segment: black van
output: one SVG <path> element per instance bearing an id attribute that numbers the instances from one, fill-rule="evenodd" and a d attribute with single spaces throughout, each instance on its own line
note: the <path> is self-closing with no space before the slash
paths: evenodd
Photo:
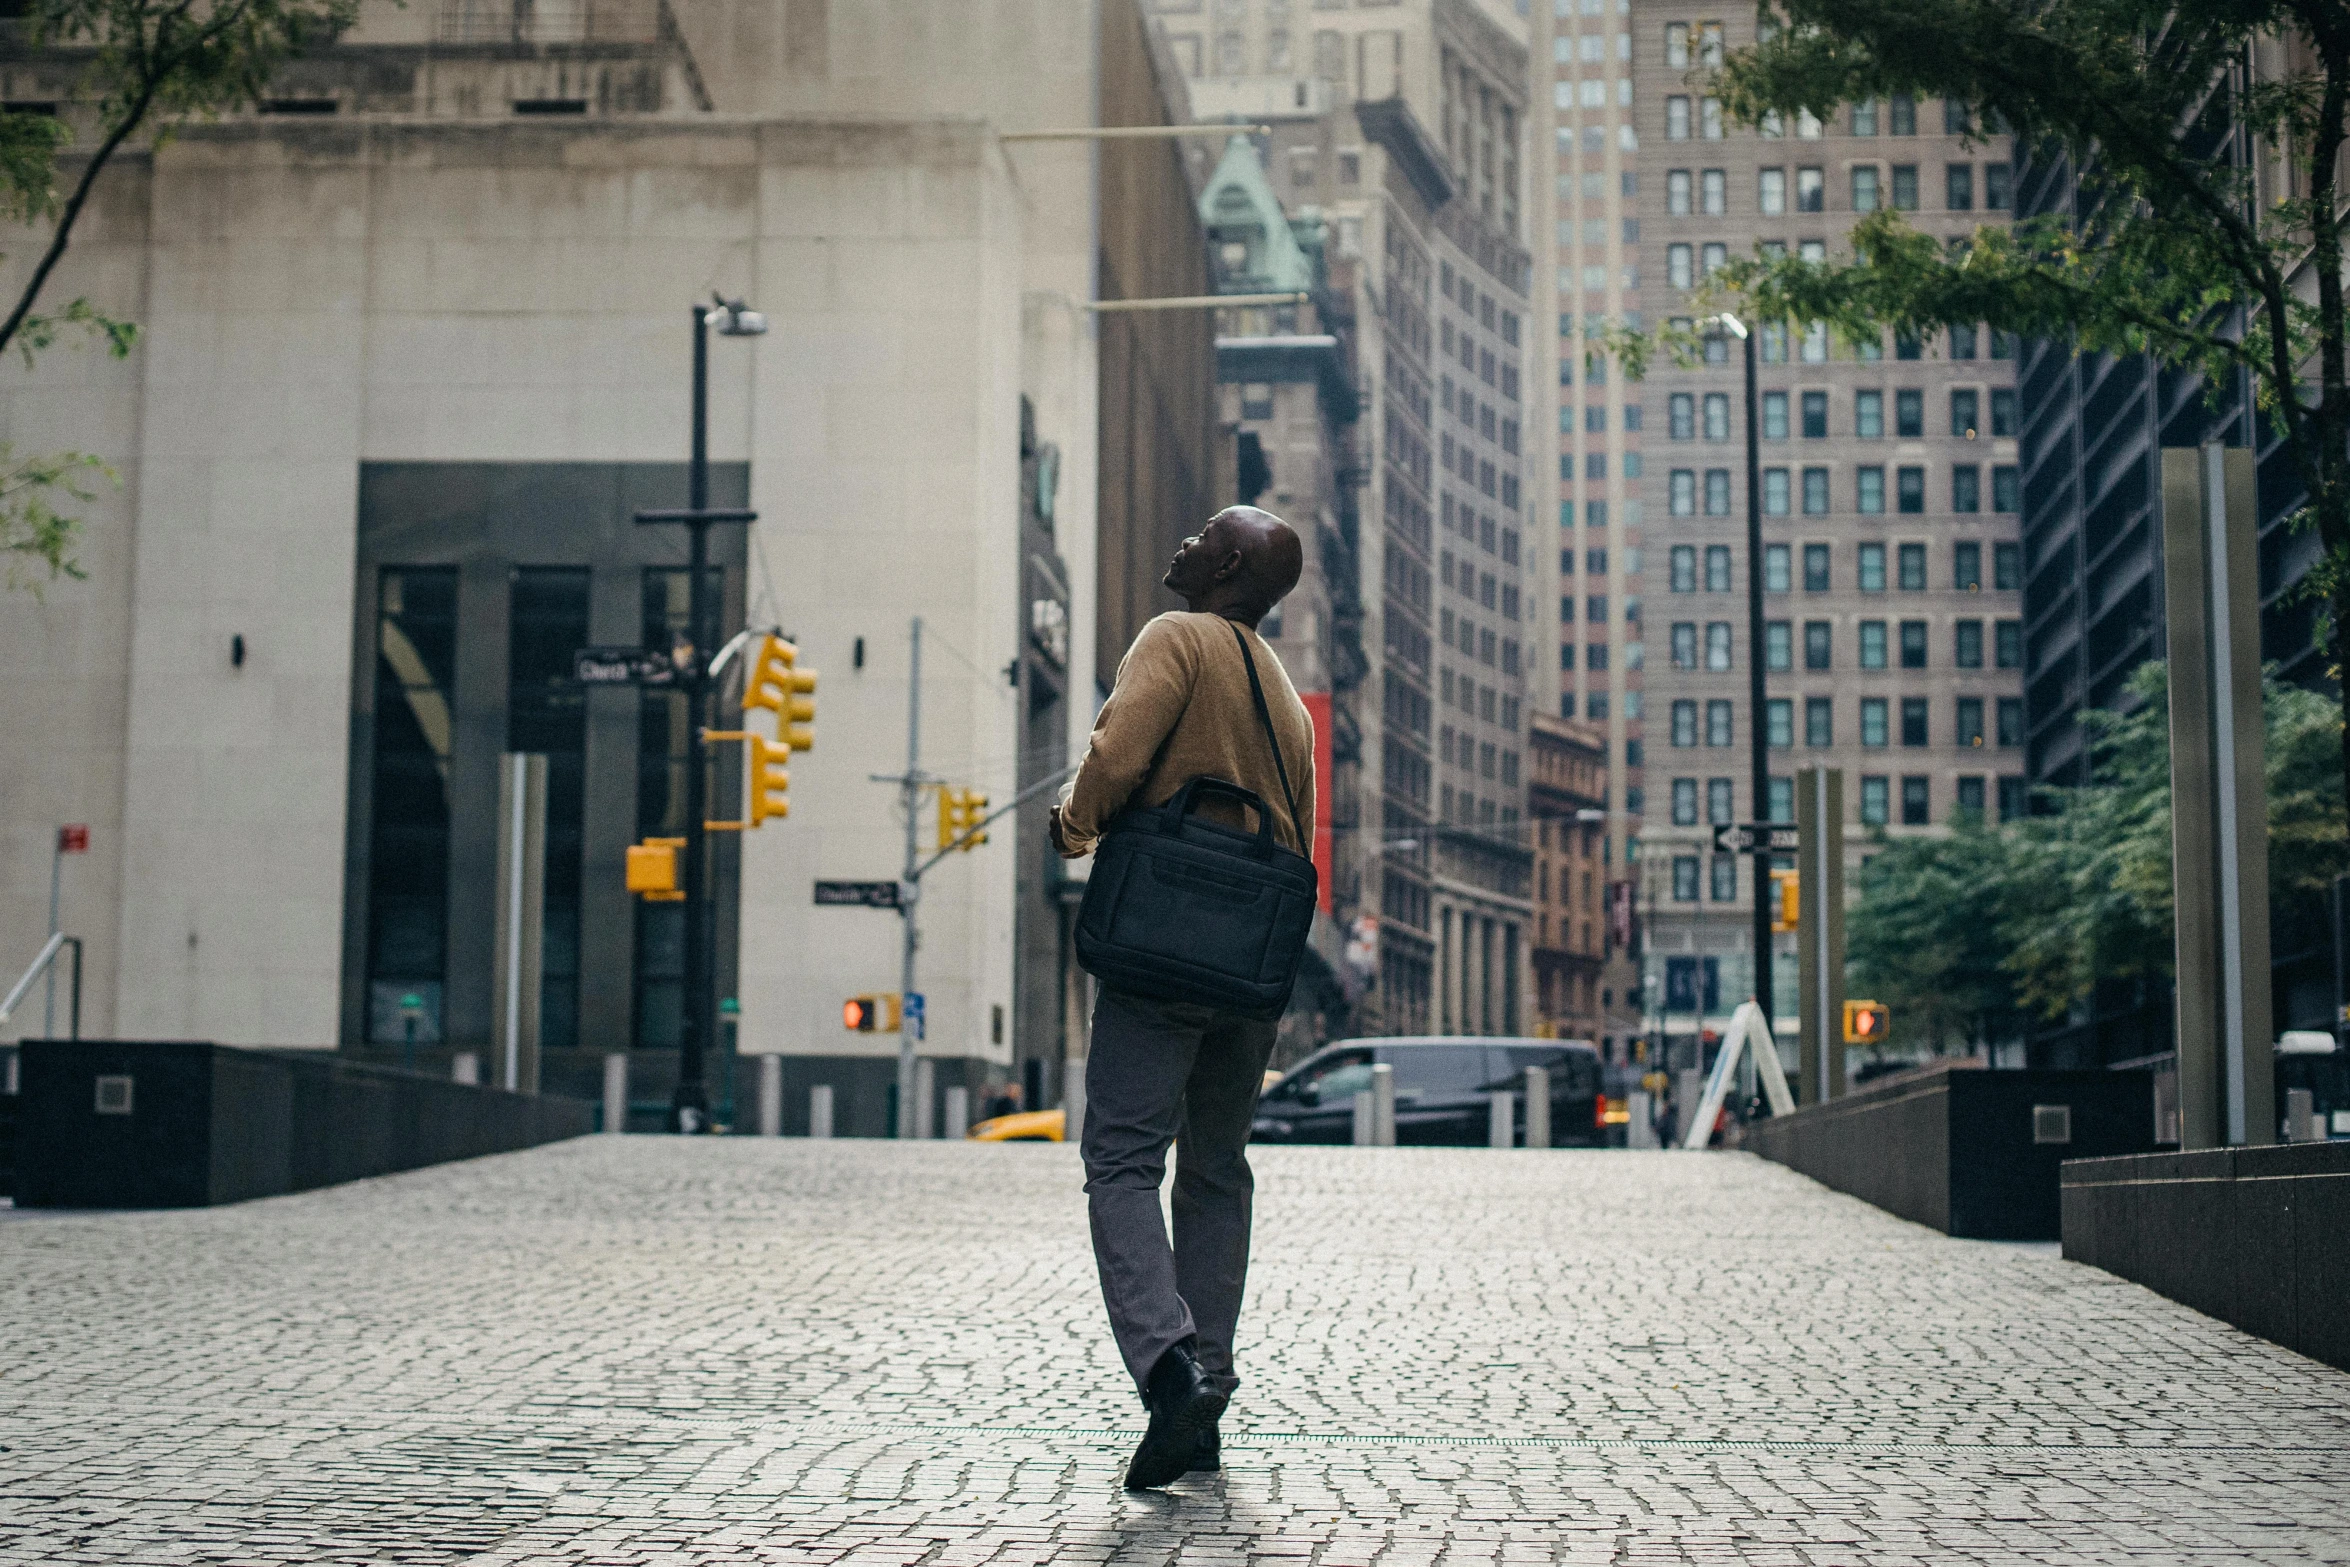
<path id="1" fill-rule="evenodd" d="M 1514 1141 L 1524 1142 L 1523 1070 L 1537 1065 L 1549 1071 L 1551 1144 L 1605 1144 L 1600 1057 L 1591 1045 L 1574 1041 L 1435 1036 L 1347 1040 L 1328 1046 L 1261 1093 L 1253 1135 L 1256 1143 L 1351 1143 L 1354 1094 L 1371 1086 L 1373 1065 L 1386 1064 L 1393 1068 L 1396 1103 L 1396 1139 L 1399 1144 L 1485 1146 L 1489 1140 L 1491 1093 L 1516 1091 Z"/>

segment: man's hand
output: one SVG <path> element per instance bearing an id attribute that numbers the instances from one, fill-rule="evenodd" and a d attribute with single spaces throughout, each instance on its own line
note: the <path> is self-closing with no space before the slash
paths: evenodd
<path id="1" fill-rule="evenodd" d="M 1062 858 L 1076 858 L 1068 844 L 1061 806 L 1057 803 L 1049 811 L 1049 834 L 1052 846 Z"/>

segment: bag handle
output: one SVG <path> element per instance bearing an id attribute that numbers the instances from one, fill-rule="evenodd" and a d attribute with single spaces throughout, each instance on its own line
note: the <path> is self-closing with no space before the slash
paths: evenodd
<path id="1" fill-rule="evenodd" d="M 1252 852 L 1261 857 L 1269 857 L 1278 846 L 1270 832 L 1270 814 L 1265 801 L 1253 791 L 1213 776 L 1201 775 L 1186 782 L 1162 810 L 1162 831 L 1173 833 L 1179 831 L 1185 818 L 1197 807 L 1200 797 L 1211 795 L 1225 796 L 1255 814 L 1256 822 Z"/>
<path id="2" fill-rule="evenodd" d="M 1272 752 L 1293 832 L 1301 846 L 1310 851 L 1310 844 L 1302 829 L 1278 739 L 1272 725 L 1257 669 L 1243 632 L 1238 624 L 1229 622 L 1247 667 L 1254 707 Z"/>

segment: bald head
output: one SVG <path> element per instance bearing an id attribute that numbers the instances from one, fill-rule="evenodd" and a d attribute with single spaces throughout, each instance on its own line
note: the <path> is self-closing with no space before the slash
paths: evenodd
<path id="1" fill-rule="evenodd" d="M 1255 626 L 1299 581 L 1303 566 L 1303 546 L 1296 532 L 1279 517 L 1254 507 L 1237 505 L 1218 512 L 1200 532 L 1185 541 L 1166 573 L 1164 584 L 1184 599 L 1191 610 L 1215 613 Z"/>

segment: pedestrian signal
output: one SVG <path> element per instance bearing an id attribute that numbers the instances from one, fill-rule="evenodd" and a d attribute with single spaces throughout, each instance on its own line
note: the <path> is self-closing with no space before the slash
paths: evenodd
<path id="1" fill-rule="evenodd" d="M 1889 1028 L 1889 1015 L 1886 1006 L 1871 1000 L 1849 1000 L 1844 1003 L 1843 1026 L 1843 1040 L 1849 1044 L 1879 1045 L 1885 1042 Z"/>
<path id="2" fill-rule="evenodd" d="M 939 850 L 961 849 L 966 851 L 987 841 L 987 833 L 976 830 L 987 814 L 988 797 L 975 791 L 959 791 L 943 786 L 939 789 Z"/>
<path id="3" fill-rule="evenodd" d="M 648 901 L 682 901 L 684 894 L 680 885 L 679 853 L 686 841 L 680 838 L 655 838 L 626 848 L 625 887 L 629 893 L 642 896 Z"/>
<path id="4" fill-rule="evenodd" d="M 811 750 L 813 741 L 811 725 L 816 713 L 813 697 L 819 679 L 815 671 L 797 669 L 798 651 L 794 644 L 770 634 L 761 638 L 760 650 L 744 682 L 743 711 L 765 708 L 777 713 L 777 740 L 786 750 Z"/>
<path id="5" fill-rule="evenodd" d="M 1800 900 L 1799 873 L 1793 870 L 1772 870 L 1772 931 L 1778 933 L 1790 932 L 1799 929 L 1799 908 Z"/>
<path id="6" fill-rule="evenodd" d="M 901 997 L 894 993 L 851 997 L 843 1005 L 844 1026 L 851 1032 L 898 1032 L 902 1023 Z"/>

